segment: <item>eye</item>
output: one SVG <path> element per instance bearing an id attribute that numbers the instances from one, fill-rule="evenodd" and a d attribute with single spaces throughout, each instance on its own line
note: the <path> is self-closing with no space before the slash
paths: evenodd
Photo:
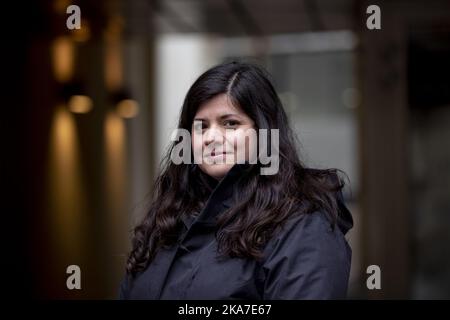
<path id="1" fill-rule="evenodd" d="M 239 125 L 240 124 L 239 121 L 235 120 L 231 120 L 231 119 L 229 120 L 225 120 L 224 122 L 224 126 L 227 128 L 233 128 Z"/>

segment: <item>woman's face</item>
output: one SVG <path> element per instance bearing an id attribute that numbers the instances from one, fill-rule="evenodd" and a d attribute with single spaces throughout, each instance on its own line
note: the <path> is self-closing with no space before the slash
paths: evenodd
<path id="1" fill-rule="evenodd" d="M 222 179 L 238 160 L 244 155 L 246 161 L 255 156 L 256 144 L 256 136 L 249 134 L 250 129 L 255 129 L 254 121 L 250 118 L 241 110 L 232 104 L 229 97 L 225 94 L 219 94 L 199 107 L 194 119 L 192 126 L 192 147 L 194 155 L 194 160 L 199 166 L 203 172 L 218 180 Z"/>

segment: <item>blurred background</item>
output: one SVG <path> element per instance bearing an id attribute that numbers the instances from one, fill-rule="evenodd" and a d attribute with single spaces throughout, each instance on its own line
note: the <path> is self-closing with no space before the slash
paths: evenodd
<path id="1" fill-rule="evenodd" d="M 7 189 L 4 201 L 4 246 L 2 264 L 10 296 L 50 299 L 115 299 L 124 271 L 132 227 L 145 212 L 152 185 L 188 88 L 201 73 L 218 63 L 235 60 L 257 63 L 268 70 L 301 142 L 299 147 L 304 161 L 310 166 L 319 168 L 332 167 L 344 170 L 350 178 L 345 190 L 345 200 L 354 217 L 355 225 L 347 237 L 354 251 L 348 298 L 366 299 L 450 299 L 450 2 L 405 0 L 375 1 L 335 0 L 132 0 L 84 1 L 56 0 L 20 3 L 2 15 L 16 17 L 11 26 L 4 72 L 9 72 L 2 128 L 6 151 L 2 157 Z M 378 265 L 381 270 L 381 290 L 369 290 L 366 285 L 368 265 Z M 66 267 L 77 264 L 81 270 L 81 290 L 68 290 Z M 370 15 L 365 11 L 373 3 L 381 8 L 381 30 L 369 30 L 365 24 Z M 70 16 L 65 10 L 73 3 L 81 9 L 81 29 L 70 30 L 65 24 Z"/>

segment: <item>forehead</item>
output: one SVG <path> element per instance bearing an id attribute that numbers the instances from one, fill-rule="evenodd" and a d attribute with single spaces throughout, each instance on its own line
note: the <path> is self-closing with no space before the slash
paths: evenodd
<path id="1" fill-rule="evenodd" d="M 229 96 L 225 94 L 219 94 L 201 105 L 197 111 L 195 117 L 206 118 L 212 118 L 222 114 L 229 114 L 229 113 L 241 115 L 245 115 L 243 111 L 239 108 L 232 104 L 231 100 Z"/>

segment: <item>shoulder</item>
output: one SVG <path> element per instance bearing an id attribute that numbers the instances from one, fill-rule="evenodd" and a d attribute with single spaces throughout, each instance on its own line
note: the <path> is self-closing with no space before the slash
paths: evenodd
<path id="1" fill-rule="evenodd" d="M 332 259 L 336 260 L 347 261 L 351 254 L 351 250 L 344 235 L 337 225 L 334 225 L 328 215 L 323 211 L 314 211 L 316 212 L 302 214 L 292 217 L 286 221 L 267 244 L 264 251 L 264 258 L 266 262 L 288 257 L 292 259 L 302 258 L 308 256 L 318 259 L 317 263 L 333 263 Z"/>
<path id="2" fill-rule="evenodd" d="M 323 211 L 318 211 L 291 218 L 283 227 L 269 242 L 264 251 L 264 257 L 261 264 L 260 275 L 264 282 L 264 290 L 265 298 L 272 299 L 289 299 L 312 298 L 316 299 L 339 298 L 345 297 L 348 283 L 351 261 L 351 250 L 344 236 L 338 227 L 333 227 L 331 222 Z"/>
<path id="3" fill-rule="evenodd" d="M 269 242 L 273 246 L 286 238 L 303 238 L 312 236 L 321 237 L 334 231 L 331 219 L 329 217 L 324 211 L 317 211 L 310 213 L 305 213 L 293 215 L 282 224 Z"/>

